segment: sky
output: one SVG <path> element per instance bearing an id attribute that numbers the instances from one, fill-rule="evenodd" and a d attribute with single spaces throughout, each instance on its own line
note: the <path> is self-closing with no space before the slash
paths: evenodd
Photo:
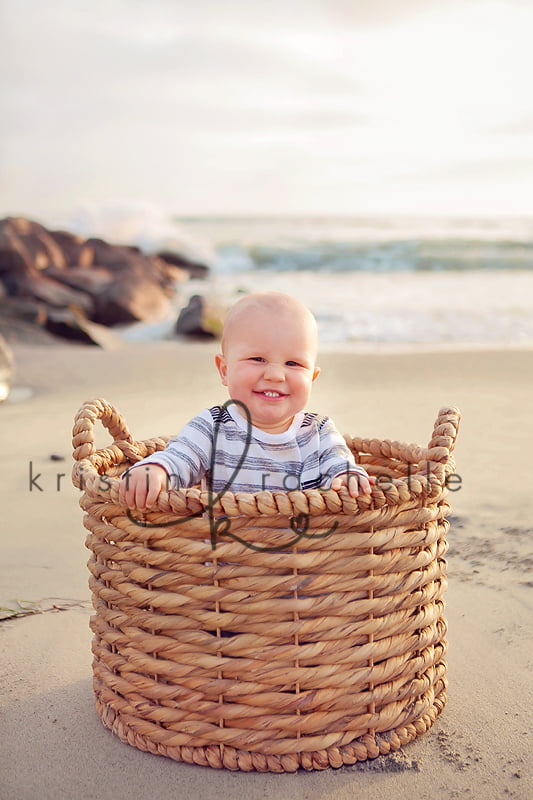
<path id="1" fill-rule="evenodd" d="M 523 0 L 189 0 L 0 0 L 0 215 L 21 214 L 47 220 L 82 209 L 147 203 L 168 213 L 183 215 L 307 215 L 425 214 L 455 216 L 531 215 L 533 208 L 533 47 L 533 2 Z"/>

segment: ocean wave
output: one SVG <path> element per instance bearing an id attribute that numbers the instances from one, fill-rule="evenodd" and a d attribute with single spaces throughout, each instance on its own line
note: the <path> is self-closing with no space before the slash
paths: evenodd
<path id="1" fill-rule="evenodd" d="M 114 243 L 135 244 L 147 253 L 164 249 L 174 249 L 193 259 L 207 263 L 216 273 L 223 274 L 267 270 L 276 272 L 359 273 L 464 271 L 475 270 L 533 270 L 533 220 L 520 218 L 497 220 L 375 217 L 357 218 L 218 218 L 174 217 L 166 210 L 154 204 L 117 201 L 102 207 L 85 203 L 63 221 L 65 227 L 84 236 L 100 236 Z"/>
<path id="2" fill-rule="evenodd" d="M 278 244 L 256 244 L 246 245 L 234 242 L 217 248 L 214 266 L 220 272 L 239 272 L 253 270 L 339 272 L 363 272 L 444 271 L 533 269 L 533 242 L 472 240 L 468 239 L 415 239 L 409 240 L 351 242 L 322 241 L 313 243 Z"/>

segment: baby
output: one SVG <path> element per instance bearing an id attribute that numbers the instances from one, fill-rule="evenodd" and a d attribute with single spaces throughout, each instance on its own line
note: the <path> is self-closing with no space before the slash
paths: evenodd
<path id="1" fill-rule="evenodd" d="M 305 411 L 313 383 L 321 372 L 315 364 L 317 349 L 317 325 L 312 313 L 295 298 L 279 292 L 252 293 L 239 300 L 228 312 L 224 326 L 221 351 L 214 359 L 223 385 L 227 387 L 230 399 L 226 404 L 204 410 L 187 424 L 177 436 L 169 441 L 165 450 L 155 453 L 136 464 L 124 474 L 120 487 L 120 501 L 142 510 L 153 507 L 161 490 L 189 487 L 208 480 L 212 492 L 254 492 L 265 490 L 339 489 L 344 485 L 353 497 L 370 493 L 373 480 L 355 460 L 330 418 Z"/>

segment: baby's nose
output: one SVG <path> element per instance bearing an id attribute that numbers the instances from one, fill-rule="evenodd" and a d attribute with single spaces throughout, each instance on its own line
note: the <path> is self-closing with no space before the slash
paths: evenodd
<path id="1" fill-rule="evenodd" d="M 271 380 L 284 381 L 285 377 L 285 373 L 282 365 L 274 363 L 268 363 L 265 368 L 265 378 Z"/>

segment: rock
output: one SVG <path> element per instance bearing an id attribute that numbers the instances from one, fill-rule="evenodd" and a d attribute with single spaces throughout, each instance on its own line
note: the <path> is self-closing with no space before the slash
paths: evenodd
<path id="1" fill-rule="evenodd" d="M 188 280 L 190 268 L 201 266 L 173 254 L 166 260 L 154 255 L 145 255 L 136 247 L 113 245 L 99 238 L 85 239 L 65 231 L 49 231 L 38 223 L 22 218 L 11 217 L 0 221 L 0 284 L 4 298 L 20 300 L 31 305 L 36 303 L 45 307 L 47 324 L 72 336 L 70 324 L 59 323 L 58 316 L 48 313 L 54 309 L 75 309 L 83 311 L 88 321 L 109 326 L 139 321 L 158 320 L 168 313 L 170 297 L 175 294 L 177 281 Z M 78 330 L 81 319 L 79 315 L 74 329 Z M 189 264 L 187 268 L 180 266 L 184 260 Z"/>
<path id="2" fill-rule="evenodd" d="M 0 225 L 0 279 L 2 283 L 4 293 L 8 296 L 16 296 L 23 293 L 24 281 L 29 276 L 39 274 L 37 268 L 32 264 L 30 256 L 22 241 L 9 229 L 3 229 Z"/>
<path id="3" fill-rule="evenodd" d="M 68 267 L 90 267 L 94 262 L 94 250 L 86 240 L 81 237 L 65 231 L 50 231 L 49 235 L 60 248 L 63 254 L 65 262 Z"/>
<path id="4" fill-rule="evenodd" d="M 90 321 L 81 313 L 73 309 L 56 309 L 49 312 L 44 326 L 49 332 L 61 337 L 91 345 L 96 345 L 107 350 L 115 350 L 121 347 L 122 343 L 115 333 L 106 327 Z"/>
<path id="5" fill-rule="evenodd" d="M 169 298 L 175 293 L 175 281 L 178 276 L 173 266 L 169 267 L 160 259 L 143 255 L 137 247 L 113 246 L 99 239 L 90 239 L 86 241 L 93 248 L 95 263 L 100 270 L 107 270 L 112 278 L 105 290 L 94 296 L 95 307 L 91 319 L 101 324 L 109 325 L 121 324 L 152 319 L 160 319 L 169 312 Z"/>
<path id="6" fill-rule="evenodd" d="M 25 299 L 10 297 L 2 297 L 0 300 L 0 317 L 4 319 L 9 318 L 17 318 L 32 323 L 43 325 L 46 319 L 47 313 L 45 304 L 32 299 Z"/>
<path id="7" fill-rule="evenodd" d="M 189 277 L 199 279 L 207 279 L 210 271 L 207 265 L 188 259 L 187 257 L 181 254 L 165 250 L 157 253 L 157 257 L 161 259 L 168 264 L 181 268 L 187 272 Z"/>
<path id="8" fill-rule="evenodd" d="M 12 353 L 7 343 L 2 335 L 0 333 L 0 402 L 6 400 L 9 394 L 12 385 L 13 369 L 13 358 Z"/>
<path id="9" fill-rule="evenodd" d="M 32 323 L 16 317 L 12 317 L 2 320 L 2 328 L 9 343 L 29 345 L 31 348 L 51 346 L 57 345 L 58 341 L 57 337 L 47 331 L 43 325 Z"/>
<path id="10" fill-rule="evenodd" d="M 142 320 L 152 320 L 161 319 L 168 314 L 170 307 L 169 297 L 163 290 L 141 271 L 133 270 L 125 270 L 115 275 L 114 279 L 105 292 L 100 293 L 95 299 L 95 307 L 91 319 L 103 325 L 114 325 L 122 323 L 129 323 Z"/>
<path id="11" fill-rule="evenodd" d="M 99 238 L 91 238 L 86 241 L 87 246 L 91 248 L 93 255 L 93 263 L 101 267 L 105 267 L 112 271 L 121 270 L 129 266 L 135 256 L 140 256 L 144 258 L 140 253 L 139 248 L 122 245 L 113 245 Z"/>
<path id="12" fill-rule="evenodd" d="M 13 297 L 36 298 L 59 305 L 64 305 L 70 302 L 84 303 L 80 297 L 65 296 L 60 285 L 55 286 L 56 291 L 54 296 L 54 285 L 49 283 L 49 279 L 43 279 L 43 270 L 50 268 L 61 270 L 65 269 L 66 263 L 61 250 L 43 226 L 22 218 L 8 218 L 0 222 L 0 277 L 7 295 Z"/>
<path id="13" fill-rule="evenodd" d="M 216 298 L 194 295 L 190 299 L 188 305 L 181 310 L 176 325 L 176 332 L 185 335 L 203 337 L 220 338 L 222 334 L 223 324 L 227 310 Z"/>
<path id="14" fill-rule="evenodd" d="M 83 310 L 90 318 L 94 310 L 94 304 L 92 299 L 87 293 L 73 289 L 51 278 L 45 274 L 38 273 L 26 276 L 23 282 L 21 294 L 27 298 L 31 298 L 44 303 L 48 306 L 59 308 L 64 307 L 75 307 Z"/>
<path id="15" fill-rule="evenodd" d="M 15 249 L 23 259 L 26 266 L 31 266 L 39 270 L 51 265 L 62 268 L 67 266 L 61 249 L 44 226 L 24 218 L 8 218 L 0 222 L 0 251 L 5 251 L 4 235 L 12 247 L 14 239 L 16 243 Z"/>
<path id="16" fill-rule="evenodd" d="M 93 267 L 89 268 L 81 267 L 73 267 L 66 270 L 60 270 L 50 267 L 45 270 L 44 274 L 67 286 L 84 292 L 93 298 L 106 291 L 114 279 L 113 274 L 107 269 L 100 267 Z"/>

